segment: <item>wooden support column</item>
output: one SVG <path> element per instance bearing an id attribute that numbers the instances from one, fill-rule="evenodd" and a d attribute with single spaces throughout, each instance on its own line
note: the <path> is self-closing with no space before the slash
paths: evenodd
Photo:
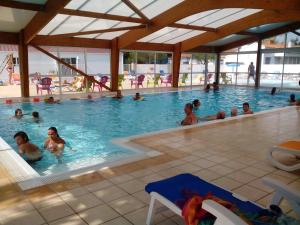
<path id="1" fill-rule="evenodd" d="M 260 85 L 260 80 L 261 64 L 261 58 L 262 54 L 261 53 L 262 39 L 259 39 L 258 42 L 257 54 L 256 67 L 255 85 L 255 86 L 257 89 Z"/>
<path id="2" fill-rule="evenodd" d="M 28 58 L 28 47 L 25 43 L 24 36 L 24 30 L 22 30 L 19 35 L 19 43 L 18 48 L 20 68 L 20 74 L 21 92 L 21 96 L 24 97 L 29 97 L 29 77 Z"/>
<path id="3" fill-rule="evenodd" d="M 176 88 L 178 87 L 179 76 L 180 70 L 181 51 L 181 43 L 177 43 L 176 45 L 175 43 L 173 54 L 173 67 L 172 76 L 173 74 L 172 81 L 172 86 Z"/>
<path id="4" fill-rule="evenodd" d="M 220 65 L 221 59 L 220 61 L 221 54 L 219 53 L 217 53 L 216 63 L 215 76 L 215 83 L 216 81 L 218 85 L 219 84 L 220 76 Z"/>
<path id="5" fill-rule="evenodd" d="M 117 91 L 118 89 L 118 85 L 119 61 L 119 53 L 118 42 L 118 38 L 116 38 L 112 40 L 111 45 L 111 91 Z"/>

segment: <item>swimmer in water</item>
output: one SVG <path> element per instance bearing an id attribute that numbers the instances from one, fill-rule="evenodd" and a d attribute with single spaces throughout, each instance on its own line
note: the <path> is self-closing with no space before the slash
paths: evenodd
<path id="1" fill-rule="evenodd" d="M 217 82 L 213 82 L 213 86 L 212 84 L 213 88 L 213 91 L 218 91 L 219 90 L 219 86 Z"/>
<path id="2" fill-rule="evenodd" d="M 121 92 L 121 90 L 117 90 L 117 92 L 115 96 L 112 97 L 115 99 L 119 99 L 123 98 L 123 96 Z"/>
<path id="3" fill-rule="evenodd" d="M 52 104 L 59 104 L 60 102 L 60 100 L 54 100 L 54 99 L 52 96 L 48 98 L 45 98 L 44 102 L 45 100 L 45 103 Z"/>
<path id="4" fill-rule="evenodd" d="M 290 105 L 294 106 L 295 104 L 296 106 L 296 99 L 295 94 L 291 94 L 289 100 Z"/>
<path id="5" fill-rule="evenodd" d="M 184 113 L 185 111 L 186 117 L 181 122 L 181 124 L 182 126 L 189 125 L 197 124 L 198 123 L 198 119 L 197 118 L 193 112 L 193 105 L 191 103 L 187 103 L 184 108 Z"/>
<path id="6" fill-rule="evenodd" d="M 204 90 L 205 92 L 209 92 L 210 90 L 210 84 L 207 84 Z"/>
<path id="7" fill-rule="evenodd" d="M 21 109 L 19 108 L 15 110 L 14 118 L 19 119 L 21 119 L 24 115 Z"/>
<path id="8" fill-rule="evenodd" d="M 48 150 L 52 153 L 59 159 L 61 156 L 63 152 L 65 145 L 65 140 L 60 137 L 56 128 L 54 127 L 50 127 L 48 130 L 48 137 L 45 141 L 44 144 L 44 148 Z"/>
<path id="9" fill-rule="evenodd" d="M 236 117 L 238 114 L 238 109 L 235 107 L 234 106 L 231 110 L 231 117 Z"/>
<path id="10" fill-rule="evenodd" d="M 41 122 L 40 121 L 39 113 L 35 111 L 33 113 L 32 111 L 32 116 L 33 122 L 37 123 Z"/>
<path id="11" fill-rule="evenodd" d="M 212 115 L 204 117 L 203 119 L 207 121 L 215 120 L 224 119 L 225 119 L 226 115 L 224 111 L 219 111 L 216 115 Z"/>
<path id="12" fill-rule="evenodd" d="M 250 108 L 250 106 L 248 102 L 244 102 L 246 103 L 243 103 L 243 113 L 244 115 L 249 114 L 253 114 L 253 112 Z"/>
<path id="13" fill-rule="evenodd" d="M 24 157 L 27 162 L 29 163 L 33 163 L 42 159 L 42 154 L 39 148 L 35 145 L 29 142 L 29 140 L 28 136 L 25 132 L 21 131 L 19 132 L 17 132 L 14 136 L 14 138 L 19 149 L 19 154 Z"/>
<path id="14" fill-rule="evenodd" d="M 201 104 L 200 100 L 199 99 L 195 99 L 193 102 L 193 108 L 194 110 L 198 110 L 200 108 Z"/>
<path id="15" fill-rule="evenodd" d="M 143 100 L 143 97 L 139 94 L 141 93 L 136 93 L 134 97 L 133 98 L 134 102 L 135 101 Z"/>

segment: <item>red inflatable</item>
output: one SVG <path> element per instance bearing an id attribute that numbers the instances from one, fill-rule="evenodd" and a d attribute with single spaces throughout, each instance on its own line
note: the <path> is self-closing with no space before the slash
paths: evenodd
<path id="1" fill-rule="evenodd" d="M 13 103 L 12 99 L 6 99 L 5 102 L 7 104 L 12 104 Z"/>
<path id="2" fill-rule="evenodd" d="M 33 97 L 33 102 L 40 102 L 40 98 L 36 97 L 34 99 Z"/>

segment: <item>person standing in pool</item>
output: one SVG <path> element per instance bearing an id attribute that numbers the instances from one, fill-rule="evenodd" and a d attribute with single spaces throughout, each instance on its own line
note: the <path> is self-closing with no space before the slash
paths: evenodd
<path id="1" fill-rule="evenodd" d="M 199 99 L 195 99 L 193 102 L 193 108 L 194 110 L 198 110 L 200 108 L 201 104 L 200 100 Z"/>
<path id="2" fill-rule="evenodd" d="M 238 114 L 238 109 L 235 107 L 234 106 L 231 110 L 231 117 L 236 117 Z"/>
<path id="3" fill-rule="evenodd" d="M 33 113 L 32 111 L 32 116 L 33 122 L 38 123 L 40 122 L 40 117 L 38 112 L 34 111 Z"/>
<path id="4" fill-rule="evenodd" d="M 115 99 L 122 99 L 123 97 L 122 92 L 121 94 L 121 90 L 117 90 L 117 92 L 115 96 L 112 97 Z"/>
<path id="5" fill-rule="evenodd" d="M 253 63 L 252 61 L 248 67 L 248 75 L 247 84 L 249 85 L 250 76 L 255 82 L 255 68 Z"/>
<path id="6" fill-rule="evenodd" d="M 50 127 L 48 130 L 48 137 L 45 141 L 44 144 L 44 148 L 48 150 L 52 153 L 58 158 L 60 158 L 63 152 L 65 145 L 65 140 L 60 137 L 56 128 L 54 127 Z"/>
<path id="7" fill-rule="evenodd" d="M 24 115 L 21 109 L 19 108 L 15 110 L 15 113 L 14 118 L 19 119 L 21 119 Z"/>
<path id="8" fill-rule="evenodd" d="M 134 97 L 133 98 L 134 101 L 139 101 L 144 100 L 144 97 L 139 94 L 141 93 L 136 93 Z"/>
<path id="9" fill-rule="evenodd" d="M 253 114 L 253 112 L 250 108 L 250 106 L 248 102 L 244 102 L 246 103 L 243 103 L 243 113 L 244 115 L 249 114 Z"/>
<path id="10" fill-rule="evenodd" d="M 296 105 L 296 99 L 295 94 L 291 94 L 290 97 L 289 101 L 290 105 Z"/>
<path id="11" fill-rule="evenodd" d="M 27 162 L 29 163 L 33 163 L 42 159 L 42 154 L 39 148 L 35 145 L 29 142 L 29 138 L 27 134 L 21 130 L 14 135 L 14 138 L 19 149 L 19 154 L 24 157 Z"/>
<path id="12" fill-rule="evenodd" d="M 198 119 L 197 118 L 193 112 L 193 105 L 191 103 L 187 103 L 185 106 L 184 111 L 186 115 L 186 117 L 181 122 L 181 124 L 182 126 L 189 125 L 197 124 L 198 123 Z"/>

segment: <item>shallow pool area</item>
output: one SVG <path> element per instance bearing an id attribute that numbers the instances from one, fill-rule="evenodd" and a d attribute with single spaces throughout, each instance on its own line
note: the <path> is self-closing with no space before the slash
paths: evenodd
<path id="1" fill-rule="evenodd" d="M 184 116 L 183 108 L 186 103 L 198 98 L 201 102 L 201 108 L 195 113 L 200 117 L 216 113 L 219 110 L 225 110 L 228 117 L 229 116 L 231 107 L 236 106 L 241 113 L 242 102 L 249 102 L 254 112 L 283 107 L 288 105 L 287 99 L 290 93 L 286 92 L 281 92 L 274 96 L 270 95 L 269 90 L 246 88 L 222 87 L 220 91 L 205 93 L 199 90 L 189 91 L 173 92 L 145 95 L 145 101 L 132 101 L 132 96 L 126 96 L 120 100 L 113 99 L 109 97 L 99 98 L 92 101 L 84 100 L 68 100 L 64 101 L 60 104 L 49 105 L 44 103 L 27 103 L 8 105 L 0 105 L 0 114 L 1 112 L 0 127 L 1 137 L 10 145 L 15 149 L 18 149 L 13 139 L 13 135 L 18 131 L 23 130 L 29 135 L 31 142 L 39 146 L 43 145 L 44 140 L 47 136 L 47 129 L 52 126 L 57 127 L 60 135 L 73 147 L 71 151 L 67 146 L 64 152 L 62 164 L 58 164 L 56 158 L 48 152 L 44 151 L 42 160 L 31 166 L 42 176 L 76 169 L 96 164 L 118 160 L 131 157 L 139 153 L 118 146 L 110 142 L 116 138 L 120 138 L 177 127 Z M 20 120 L 10 119 L 16 108 L 21 108 L 24 112 L 29 114 Z M 30 115 L 32 111 L 38 111 L 43 121 L 39 123 L 33 123 Z"/>

